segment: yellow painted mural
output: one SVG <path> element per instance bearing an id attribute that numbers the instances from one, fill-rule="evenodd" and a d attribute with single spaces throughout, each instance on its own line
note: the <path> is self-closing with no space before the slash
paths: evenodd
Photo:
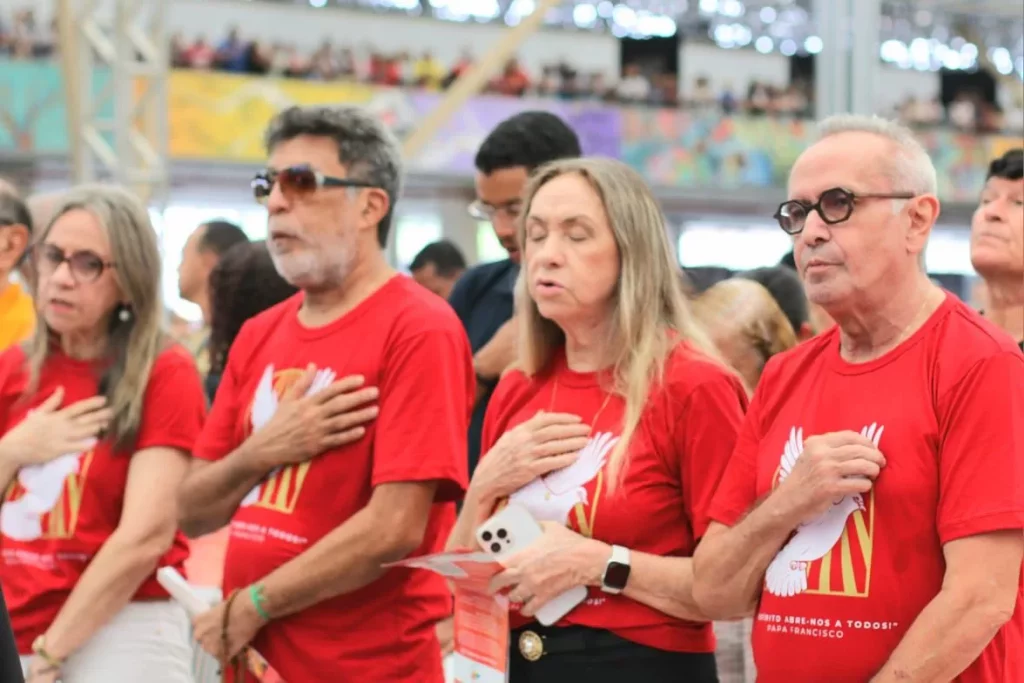
<path id="1" fill-rule="evenodd" d="M 375 88 L 363 84 L 260 78 L 240 75 L 179 71 L 172 72 L 169 84 L 169 105 L 170 154 L 177 158 L 217 161 L 258 162 L 264 160 L 263 135 L 268 123 L 277 112 L 291 105 L 342 104 L 366 106 L 375 98 Z"/>

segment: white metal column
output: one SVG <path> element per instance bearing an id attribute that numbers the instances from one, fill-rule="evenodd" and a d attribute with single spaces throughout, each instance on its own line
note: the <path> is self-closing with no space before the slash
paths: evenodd
<path id="1" fill-rule="evenodd" d="M 814 0 L 813 5 L 813 17 L 823 42 L 823 49 L 817 56 L 815 99 L 817 116 L 821 118 L 840 113 L 876 114 L 879 59 L 878 47 L 880 34 L 881 0 Z"/>
<path id="2" fill-rule="evenodd" d="M 59 15 L 62 61 L 67 99 L 69 133 L 74 182 L 112 180 L 133 189 L 145 202 L 159 204 L 166 200 L 169 178 L 168 149 L 168 101 L 169 43 L 165 26 L 166 4 L 163 0 L 59 0 Z"/>

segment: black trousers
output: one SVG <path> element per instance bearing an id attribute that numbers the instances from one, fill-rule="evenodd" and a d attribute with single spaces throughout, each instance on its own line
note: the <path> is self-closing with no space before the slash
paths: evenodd
<path id="1" fill-rule="evenodd" d="M 719 683 L 714 653 L 684 653 L 664 651 L 631 642 L 606 631 L 574 626 L 562 628 L 547 628 L 533 625 L 512 632 L 510 644 L 510 672 L 509 683 L 565 683 L 579 680 L 588 683 Z M 543 637 L 545 653 L 535 662 L 528 661 L 520 652 L 519 643 L 522 631 L 531 631 Z"/>
<path id="2" fill-rule="evenodd" d="M 0 683 L 23 683 L 24 679 L 22 673 L 19 655 L 11 628 L 2 591 L 0 589 Z"/>

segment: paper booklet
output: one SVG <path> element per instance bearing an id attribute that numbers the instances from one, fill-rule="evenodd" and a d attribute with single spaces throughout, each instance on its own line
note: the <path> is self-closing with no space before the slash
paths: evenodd
<path id="1" fill-rule="evenodd" d="M 157 570 L 156 577 L 159 584 L 177 601 L 184 607 L 190 618 L 194 617 L 210 609 L 212 605 L 202 596 L 172 567 L 163 567 Z M 283 677 L 268 663 L 264 657 L 250 647 L 246 649 L 244 655 L 246 667 L 259 683 L 285 683 Z"/>
<path id="2" fill-rule="evenodd" d="M 407 559 L 384 566 L 426 569 L 442 575 L 452 583 L 454 595 L 454 683 L 508 683 L 509 618 L 509 600 L 504 596 L 490 594 L 487 589 L 490 579 L 504 568 L 487 554 L 479 551 L 458 551 Z"/>

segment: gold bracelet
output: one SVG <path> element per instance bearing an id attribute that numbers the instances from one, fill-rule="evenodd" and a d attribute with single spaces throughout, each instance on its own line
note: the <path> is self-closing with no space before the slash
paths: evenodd
<path id="1" fill-rule="evenodd" d="M 53 669 L 59 670 L 63 665 L 64 661 L 49 654 L 45 648 L 45 635 L 39 635 L 32 644 L 32 650 L 34 654 L 42 659 Z"/>

